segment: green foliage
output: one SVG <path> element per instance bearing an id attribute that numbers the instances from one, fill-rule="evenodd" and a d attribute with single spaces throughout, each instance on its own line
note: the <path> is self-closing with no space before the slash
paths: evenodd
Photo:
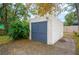
<path id="1" fill-rule="evenodd" d="M 14 21 L 10 23 L 9 34 L 13 39 L 21 39 L 22 38 L 27 39 L 29 36 L 29 24 L 26 20 L 20 21 L 21 20 L 17 20 L 15 21 Z"/>
<path id="2" fill-rule="evenodd" d="M 79 55 L 79 33 L 77 33 L 75 32 L 73 36 L 75 43 L 76 50 L 75 48 L 76 51 L 76 54 Z"/>
<path id="3" fill-rule="evenodd" d="M 38 12 L 38 15 L 43 16 L 48 13 L 52 13 L 51 12 L 56 10 L 56 5 L 53 3 L 39 3 L 37 4 L 38 10 L 37 8 Z"/>
<path id="4" fill-rule="evenodd" d="M 5 28 L 4 24 L 0 24 L 0 29 L 5 29 Z"/>
<path id="5" fill-rule="evenodd" d="M 65 25 L 69 26 L 75 24 L 73 23 L 77 20 L 77 16 L 75 12 L 72 12 L 68 13 L 65 17 Z"/>
<path id="6" fill-rule="evenodd" d="M 75 32 L 73 33 L 78 37 L 79 37 L 79 33 Z"/>
<path id="7" fill-rule="evenodd" d="M 9 3 L 1 3 L 0 6 L 0 22 L 2 25 L 3 23 L 5 27 L 5 31 L 8 33 L 9 33 L 10 36 L 14 38 L 12 39 L 26 38 L 28 38 L 29 34 L 29 25 L 27 21 L 27 20 L 29 17 L 29 12 L 28 14 L 29 6 L 25 5 L 21 3 L 17 3 L 19 4 L 15 3 L 16 4 Z"/>

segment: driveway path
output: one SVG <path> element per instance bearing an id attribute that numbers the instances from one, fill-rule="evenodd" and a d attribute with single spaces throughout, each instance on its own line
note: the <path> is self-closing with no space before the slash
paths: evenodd
<path id="1" fill-rule="evenodd" d="M 0 45 L 0 54 L 3 55 L 42 55 L 40 54 L 45 55 L 74 55 L 75 53 L 75 45 L 73 40 L 71 39 L 64 38 L 60 40 L 55 44 L 53 45 L 49 45 L 38 42 L 27 40 L 20 40 L 14 41 L 4 44 Z"/>

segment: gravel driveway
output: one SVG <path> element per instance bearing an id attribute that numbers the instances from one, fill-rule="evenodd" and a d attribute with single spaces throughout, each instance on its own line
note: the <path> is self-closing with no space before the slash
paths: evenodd
<path id="1" fill-rule="evenodd" d="M 27 40 L 20 40 L 14 41 L 4 44 L 0 45 L 0 54 L 3 55 L 74 55 L 75 53 L 75 45 L 73 40 L 71 39 L 64 38 L 62 39 L 55 44 L 53 45 L 49 45 L 38 42 Z"/>

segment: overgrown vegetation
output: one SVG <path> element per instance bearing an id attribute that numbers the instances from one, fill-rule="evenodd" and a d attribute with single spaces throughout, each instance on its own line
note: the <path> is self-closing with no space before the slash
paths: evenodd
<path id="1" fill-rule="evenodd" d="M 20 39 L 25 38 L 23 39 L 28 39 L 29 35 L 29 25 L 28 21 L 24 20 L 23 21 L 17 20 L 15 21 L 10 23 L 10 27 L 8 32 L 10 32 L 7 34 L 10 34 L 8 35 L 14 39 Z"/>
<path id="2" fill-rule="evenodd" d="M 9 42 L 13 39 L 12 38 L 6 35 L 7 36 L 3 35 L 5 36 L 0 36 L 0 44 L 8 43 Z"/>
<path id="3" fill-rule="evenodd" d="M 78 25 L 77 16 L 76 12 L 72 12 L 68 13 L 65 17 L 65 20 L 64 24 L 65 26 Z"/>
<path id="4" fill-rule="evenodd" d="M 77 33 L 75 32 L 73 36 L 75 42 L 76 48 L 76 54 L 79 55 L 79 33 Z"/>
<path id="5" fill-rule="evenodd" d="M 30 17 L 28 13 L 29 8 L 29 4 L 27 5 L 25 5 L 21 3 L 16 4 L 18 3 L 14 4 L 7 3 L 3 3 L 1 4 L 0 5 L 0 13 L 1 11 L 0 16 L 0 20 L 1 24 L 2 24 L 6 25 L 3 27 L 5 27 L 4 31 L 6 31 L 6 35 L 9 34 L 9 36 L 13 38 L 14 39 L 24 38 L 28 38 L 29 36 L 29 22 L 27 21 L 28 19 L 28 17 Z"/>

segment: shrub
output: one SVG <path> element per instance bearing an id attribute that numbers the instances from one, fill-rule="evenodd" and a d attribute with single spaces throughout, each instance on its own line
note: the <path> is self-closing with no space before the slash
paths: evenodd
<path id="1" fill-rule="evenodd" d="M 9 31 L 9 37 L 10 35 L 13 39 L 17 40 L 15 39 L 20 39 L 25 38 L 23 39 L 28 39 L 29 35 L 29 23 L 25 20 L 20 21 L 22 20 L 15 20 L 17 21 L 13 21 L 10 23 L 10 27 L 8 33 Z"/>
<path id="2" fill-rule="evenodd" d="M 75 35 L 79 37 L 79 33 L 75 32 L 74 33 Z"/>
<path id="3" fill-rule="evenodd" d="M 79 34 L 75 32 L 73 36 L 73 38 L 75 42 L 75 47 L 76 49 L 75 50 L 77 51 L 75 51 L 78 56 L 79 54 Z"/>

